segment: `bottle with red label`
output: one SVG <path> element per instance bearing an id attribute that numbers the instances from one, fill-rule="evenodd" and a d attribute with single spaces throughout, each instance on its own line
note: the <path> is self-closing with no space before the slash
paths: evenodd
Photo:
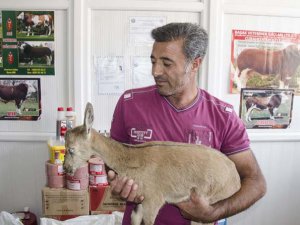
<path id="1" fill-rule="evenodd" d="M 57 111 L 56 128 L 56 138 L 61 141 L 64 141 L 64 137 L 67 130 L 66 118 L 65 115 L 64 108 L 62 107 L 58 107 Z"/>
<path id="2" fill-rule="evenodd" d="M 76 113 L 74 112 L 72 107 L 67 107 L 66 116 L 66 122 L 67 130 L 70 129 L 74 128 L 76 125 Z"/>

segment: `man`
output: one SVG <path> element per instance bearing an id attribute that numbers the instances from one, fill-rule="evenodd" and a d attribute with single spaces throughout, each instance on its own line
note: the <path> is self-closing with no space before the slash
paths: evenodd
<path id="1" fill-rule="evenodd" d="M 232 106 L 214 97 L 197 87 L 197 72 L 205 55 L 208 43 L 207 32 L 197 25 L 188 23 L 171 23 L 153 30 L 152 35 L 154 42 L 151 56 L 152 72 L 156 85 L 148 87 L 126 91 L 119 100 L 114 113 L 111 130 L 111 138 L 124 143 L 136 144 L 148 141 L 170 141 L 203 144 L 214 148 L 226 154 L 235 164 L 241 178 L 242 187 L 238 192 L 229 198 L 211 205 L 200 196 L 190 196 L 190 200 L 176 205 L 166 204 L 160 211 L 156 219 L 155 225 L 189 225 L 191 220 L 205 223 L 212 222 L 234 215 L 244 210 L 253 204 L 265 194 L 266 186 L 264 178 L 249 145 L 249 140 L 244 125 L 233 110 Z M 123 225 L 130 225 L 130 216 L 135 204 L 143 200 L 143 196 L 137 196 L 136 191 L 138 187 L 131 178 L 116 176 L 112 170 L 109 174 L 113 193 L 117 194 L 128 201 L 124 215 Z"/>

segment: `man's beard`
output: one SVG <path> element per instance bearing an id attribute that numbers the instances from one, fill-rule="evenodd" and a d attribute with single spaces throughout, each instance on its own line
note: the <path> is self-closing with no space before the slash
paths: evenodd
<path id="1" fill-rule="evenodd" d="M 171 84 L 168 79 L 164 78 L 163 75 L 158 77 L 154 78 L 159 94 L 165 97 L 168 97 L 178 93 L 182 90 L 183 90 L 187 83 L 189 82 L 190 78 L 187 70 L 184 75 L 184 79 L 177 83 L 176 82 L 174 86 L 171 86 Z M 166 83 L 168 85 L 162 85 L 160 88 L 159 82 L 167 82 Z"/>

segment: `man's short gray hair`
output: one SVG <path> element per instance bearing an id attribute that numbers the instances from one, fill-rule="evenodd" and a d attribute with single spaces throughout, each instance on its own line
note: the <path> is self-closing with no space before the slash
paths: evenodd
<path id="1" fill-rule="evenodd" d="M 189 23 L 169 23 L 169 24 L 153 29 L 151 33 L 153 39 L 157 42 L 165 42 L 183 39 L 183 51 L 188 61 L 191 61 L 199 57 L 202 58 L 205 56 L 207 50 L 208 42 L 208 35 L 206 31 L 197 24 Z"/>

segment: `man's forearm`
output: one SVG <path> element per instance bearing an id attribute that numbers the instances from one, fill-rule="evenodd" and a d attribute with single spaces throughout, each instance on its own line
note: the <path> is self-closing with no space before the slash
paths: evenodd
<path id="1" fill-rule="evenodd" d="M 250 149 L 230 156 L 228 157 L 234 162 L 241 179 L 241 186 L 240 190 L 230 197 L 226 199 L 222 200 L 211 205 L 208 199 L 197 194 L 191 191 L 190 200 L 182 202 L 176 204 L 181 210 L 184 217 L 191 220 L 198 222 L 206 223 L 210 223 L 218 220 L 224 218 L 229 217 L 238 213 L 248 208 L 261 198 L 263 197 L 266 192 L 266 183 L 264 177 L 256 160 L 251 150 Z"/>
<path id="2" fill-rule="evenodd" d="M 214 211 L 212 215 L 211 221 L 206 221 L 209 222 L 216 221 L 220 219 L 232 216 L 248 208 L 261 198 L 263 197 L 266 191 L 266 184 L 263 176 L 259 175 L 258 177 L 249 178 L 245 178 L 241 180 L 241 188 L 239 191 L 229 198 L 218 202 L 213 205 Z"/>

